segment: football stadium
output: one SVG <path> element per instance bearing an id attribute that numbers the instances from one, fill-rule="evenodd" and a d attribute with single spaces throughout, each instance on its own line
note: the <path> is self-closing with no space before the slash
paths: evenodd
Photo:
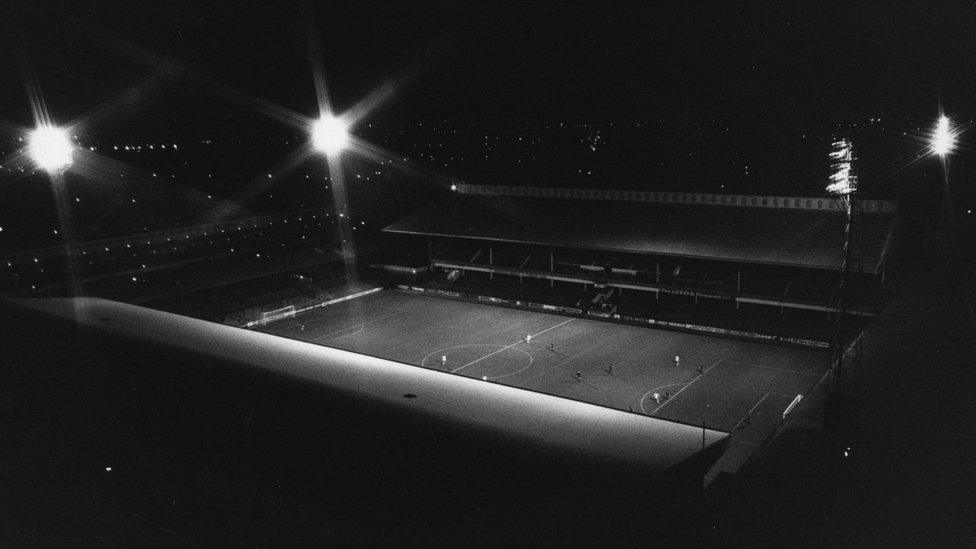
<path id="1" fill-rule="evenodd" d="M 1 82 L 0 159 L 0 455 L 0 544 L 14 546 L 748 546 L 969 546 L 976 532 L 975 399 L 976 186 L 965 134 L 974 127 L 967 50 L 976 16 L 947 8 L 716 6 L 707 13 L 586 3 L 505 8 L 462 3 L 240 5 L 213 0 L 199 5 L 129 2 L 101 11 L 65 3 L 27 2 L 7 10 L 0 64 L 14 76 Z"/>
<path id="2" fill-rule="evenodd" d="M 706 484 L 723 472 L 735 473 L 815 385 L 826 382 L 833 357 L 830 350 L 841 312 L 836 291 L 842 272 L 846 217 L 841 200 L 801 198 L 479 186 L 459 186 L 457 196 L 385 227 L 397 253 L 372 267 L 385 274 L 386 284 L 322 303 L 266 311 L 246 325 L 255 330 L 415 366 L 721 432 L 727 436 L 728 449 L 703 478 Z M 859 331 L 883 308 L 884 260 L 895 211 L 893 202 L 866 202 L 856 305 L 844 312 Z"/>
<path id="3" fill-rule="evenodd" d="M 47 317 L 53 335 L 62 320 L 73 319 L 84 333 L 133 342 L 112 344 L 117 361 L 143 365 L 162 349 L 171 349 L 190 364 L 226 363 L 278 384 L 297 379 L 316 387 L 313 398 L 368 403 L 395 438 L 403 436 L 403 421 L 468 427 L 479 438 L 500 436 L 516 464 L 552 453 L 576 457 L 550 471 L 553 480 L 511 480 L 541 490 L 577 490 L 569 501 L 591 500 L 568 514 L 592 515 L 594 505 L 616 514 L 622 502 L 640 501 L 651 491 L 672 504 L 637 531 L 685 524 L 669 534 L 679 539 L 689 526 L 683 522 L 712 483 L 746 468 L 813 393 L 826 391 L 838 373 L 836 349 L 851 344 L 885 307 L 885 266 L 897 208 L 890 202 L 866 199 L 860 207 L 857 272 L 845 268 L 844 245 L 850 210 L 842 199 L 461 185 L 437 201 L 383 227 L 355 272 L 346 270 L 345 249 L 319 228 L 332 216 L 325 210 L 224 222 L 84 244 L 82 254 L 91 263 L 84 284 L 94 294 L 153 306 L 157 311 L 95 298 L 16 300 L 22 315 Z M 10 256 L 19 273 L 40 283 L 44 267 L 66 259 L 62 247 Z M 188 300 L 214 320 L 209 323 L 175 315 Z M 456 440 L 436 430 L 424 447 L 457 447 Z M 154 392 L 184 391 L 166 378 L 153 380 Z M 466 487 L 485 465 L 454 472 Z M 586 483 L 595 470 L 612 469 L 598 489 Z M 363 430 L 360 406 L 351 406 L 347 423 Z M 265 255 L 259 269 L 236 270 L 233 249 L 240 265 Z M 842 280 L 854 284 L 856 299 L 843 303 Z M 271 288 L 300 288 L 314 277 L 321 285 L 290 294 Z M 519 508 L 522 515 L 544 522 L 537 509 Z M 226 259 L 212 260 L 217 246 L 226 247 Z M 104 284 L 133 276 L 139 284 Z M 456 496 L 466 501 L 487 487 Z M 430 473 L 436 476 L 451 468 L 442 463 Z M 522 467 L 505 461 L 497 467 Z"/>

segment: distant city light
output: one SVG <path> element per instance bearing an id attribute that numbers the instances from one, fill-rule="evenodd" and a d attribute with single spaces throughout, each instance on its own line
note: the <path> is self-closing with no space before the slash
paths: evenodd
<path id="1" fill-rule="evenodd" d="M 348 127 L 344 122 L 337 118 L 330 116 L 326 116 L 313 123 L 311 133 L 312 143 L 314 148 L 319 151 L 328 154 L 335 154 L 341 151 L 348 143 Z"/>
<path id="2" fill-rule="evenodd" d="M 954 149 L 955 143 L 955 136 L 950 127 L 950 120 L 944 115 L 939 118 L 936 129 L 931 139 L 932 152 L 943 157 Z"/>
<path id="3" fill-rule="evenodd" d="M 66 130 L 50 126 L 42 126 L 32 131 L 29 136 L 28 151 L 31 158 L 39 167 L 49 172 L 55 172 L 70 166 L 73 160 L 74 147 Z"/>

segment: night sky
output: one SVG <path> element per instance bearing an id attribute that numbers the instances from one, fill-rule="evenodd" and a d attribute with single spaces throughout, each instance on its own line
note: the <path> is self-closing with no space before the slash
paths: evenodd
<path id="1" fill-rule="evenodd" d="M 55 124 L 74 122 L 82 146 L 99 145 L 98 152 L 127 167 L 68 185 L 82 199 L 73 208 L 84 239 L 206 221 L 212 203 L 247 195 L 241 215 L 286 211 L 321 205 L 329 198 L 307 180 L 324 178 L 321 161 L 282 169 L 307 139 L 303 128 L 284 123 L 282 113 L 318 117 L 314 72 L 324 73 L 334 110 L 341 114 L 369 97 L 382 97 L 350 131 L 385 151 L 386 165 L 358 157 L 346 163 L 354 208 L 370 219 L 391 220 L 432 199 L 449 181 L 727 193 L 824 196 L 829 142 L 839 137 L 852 138 L 859 155 L 857 166 L 861 191 L 869 197 L 895 199 L 906 185 L 928 184 L 937 192 L 938 178 L 922 172 L 937 165 L 925 161 L 926 137 L 941 106 L 964 131 L 973 124 L 976 83 L 976 6 L 965 3 L 931 5 L 880 2 L 758 3 L 701 6 L 583 3 L 489 6 L 479 2 L 328 3 L 142 2 L 129 0 L 93 3 L 24 1 L 10 4 L 2 21 L 4 47 L 0 47 L 0 159 L 16 153 L 20 132 L 33 125 L 28 88 L 37 87 Z M 55 237 L 51 196 L 8 164 L 0 190 L 0 213 L 10 247 L 40 246 Z M 185 144 L 179 154 L 125 153 L 124 144 L 169 143 Z M 976 206 L 976 195 L 963 185 L 956 199 L 965 212 Z M 953 167 L 958 175 L 971 151 L 964 136 Z M 409 163 L 409 169 L 391 166 L 390 158 Z M 247 191 L 257 181 L 264 194 Z M 155 186 L 158 173 L 170 183 Z M 187 203 L 187 195 L 207 198 Z"/>
<path id="2" fill-rule="evenodd" d="M 762 125 L 767 117 L 798 125 L 877 115 L 903 125 L 933 116 L 940 100 L 948 111 L 970 116 L 974 77 L 976 9 L 969 3 L 927 5 L 884 2 L 821 2 L 808 6 L 784 2 L 712 5 L 697 8 L 666 6 L 623 7 L 596 2 L 491 8 L 476 2 L 349 3 L 345 4 L 282 2 L 272 6 L 230 2 L 30 2 L 18 2 L 5 11 L 7 42 L 0 61 L 9 77 L 0 82 L 1 118 L 26 125 L 30 117 L 17 58 L 24 60 L 35 72 L 52 113 L 63 120 L 79 116 L 155 73 L 139 47 L 290 109 L 311 114 L 315 104 L 310 67 L 317 62 L 325 69 L 337 110 L 342 110 L 384 82 L 395 82 L 397 93 L 373 118 L 374 123 L 396 125 L 406 120 L 437 120 L 484 125 L 571 121 L 608 122 L 678 111 L 702 116 L 727 114 Z M 141 91 L 125 122 L 164 129 L 170 124 L 198 129 L 223 121 L 212 105 L 226 103 L 192 80 L 174 76 Z M 322 57 L 313 61 L 308 39 L 310 28 Z M 122 123 L 114 120 L 102 130 L 114 131 Z"/>

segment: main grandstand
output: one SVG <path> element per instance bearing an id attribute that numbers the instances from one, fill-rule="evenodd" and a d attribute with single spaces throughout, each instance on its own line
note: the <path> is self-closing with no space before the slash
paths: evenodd
<path id="1" fill-rule="evenodd" d="M 458 196 L 398 221 L 385 229 L 401 251 L 400 260 L 378 265 L 389 272 L 405 275 L 403 285 L 447 295 L 490 298 L 497 303 L 546 309 L 627 322 L 820 348 L 830 344 L 842 309 L 854 325 L 862 325 L 883 307 L 885 262 L 895 211 L 893 202 L 863 200 L 857 252 L 848 271 L 852 305 L 842 308 L 839 286 L 845 271 L 845 230 L 847 222 L 840 199 L 459 185 Z"/>

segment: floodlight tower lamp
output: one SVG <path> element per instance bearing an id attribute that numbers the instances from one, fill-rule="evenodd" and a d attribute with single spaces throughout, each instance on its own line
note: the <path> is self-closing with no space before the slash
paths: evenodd
<path id="1" fill-rule="evenodd" d="M 72 165 L 75 147 L 69 135 L 68 130 L 48 125 L 42 125 L 30 132 L 28 136 L 28 152 L 30 157 L 37 166 L 50 173 L 58 173 Z"/>
<path id="2" fill-rule="evenodd" d="M 931 138 L 931 149 L 933 153 L 943 158 L 955 149 L 955 142 L 956 134 L 952 131 L 949 118 L 942 114 L 939 119 L 935 130 Z"/>
<path id="3" fill-rule="evenodd" d="M 845 146 L 829 153 L 830 160 L 844 161 L 848 162 L 851 161 L 851 152 L 850 147 Z"/>
<path id="4" fill-rule="evenodd" d="M 849 139 L 846 138 L 832 142 L 832 150 L 829 154 L 829 158 L 833 161 L 831 168 L 835 171 L 828 176 L 829 182 L 826 189 L 829 193 L 837 195 L 849 195 L 857 190 L 856 177 L 853 173 L 853 162 L 855 159 L 853 153 L 853 147 Z"/>
<path id="5" fill-rule="evenodd" d="M 848 179 L 840 182 L 833 183 L 827 186 L 827 191 L 832 194 L 841 196 L 848 195 L 853 191 L 851 183 Z"/>
<path id="6" fill-rule="evenodd" d="M 314 149 L 329 155 L 333 155 L 339 153 L 348 145 L 349 141 L 348 125 L 340 118 L 329 115 L 326 115 L 312 123 L 311 131 L 311 138 Z"/>

